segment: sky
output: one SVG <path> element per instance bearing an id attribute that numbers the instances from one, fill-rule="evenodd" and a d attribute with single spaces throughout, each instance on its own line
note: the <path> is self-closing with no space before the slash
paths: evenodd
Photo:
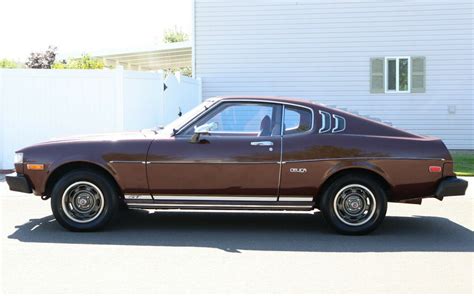
<path id="1" fill-rule="evenodd" d="M 176 26 L 191 35 L 192 13 L 192 5 L 191 0 L 94 0 L 0 0 L 0 59 L 7 58 L 19 61 L 25 61 L 31 52 L 46 50 L 49 45 L 58 46 L 58 55 L 62 58 L 78 56 L 84 53 L 104 53 L 154 47 L 161 43 L 164 30 Z"/>

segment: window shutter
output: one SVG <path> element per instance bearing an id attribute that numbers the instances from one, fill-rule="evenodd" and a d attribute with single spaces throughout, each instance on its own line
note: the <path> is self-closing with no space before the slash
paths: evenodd
<path id="1" fill-rule="evenodd" d="M 373 93 L 383 93 L 385 92 L 384 83 L 384 58 L 371 58 L 370 63 L 371 67 L 370 76 L 371 74 L 370 80 L 371 78 L 370 85 L 370 92 Z"/>
<path id="2" fill-rule="evenodd" d="M 425 80 L 426 82 L 425 75 L 425 57 L 412 57 L 411 60 L 411 92 L 414 93 L 424 93 L 426 88 L 425 85 Z"/>

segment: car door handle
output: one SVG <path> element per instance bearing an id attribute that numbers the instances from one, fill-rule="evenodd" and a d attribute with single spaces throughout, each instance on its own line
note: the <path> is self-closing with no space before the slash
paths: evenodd
<path id="1" fill-rule="evenodd" d="M 251 142 L 250 145 L 255 146 L 273 146 L 273 142 L 269 141 L 259 141 L 257 142 Z"/>

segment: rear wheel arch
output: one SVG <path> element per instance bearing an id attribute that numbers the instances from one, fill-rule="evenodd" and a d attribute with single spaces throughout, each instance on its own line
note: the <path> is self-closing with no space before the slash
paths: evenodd
<path id="1" fill-rule="evenodd" d="M 81 161 L 65 163 L 59 166 L 52 171 L 46 180 L 45 191 L 44 195 L 50 197 L 55 184 L 65 175 L 70 172 L 77 170 L 88 170 L 93 171 L 102 175 L 108 179 L 116 188 L 117 192 L 121 193 L 121 188 L 112 173 L 105 168 L 99 165 L 93 163 Z"/>
<path id="2" fill-rule="evenodd" d="M 386 193 L 388 198 L 390 199 L 390 195 L 391 187 L 390 183 L 380 174 L 370 169 L 357 167 L 347 168 L 339 170 L 329 175 L 319 188 L 315 198 L 316 207 L 319 208 L 320 201 L 320 197 L 322 196 L 329 186 L 333 182 L 338 179 L 344 177 L 348 175 L 353 175 L 362 176 L 370 178 L 374 180 L 381 185 L 383 189 Z"/>

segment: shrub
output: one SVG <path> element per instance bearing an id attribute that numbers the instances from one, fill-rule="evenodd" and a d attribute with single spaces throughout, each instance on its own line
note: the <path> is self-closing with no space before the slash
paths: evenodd
<path id="1" fill-rule="evenodd" d="M 21 68 L 21 65 L 15 61 L 7 59 L 0 59 L 0 68 L 11 68 L 9 69 L 17 68 Z"/>
<path id="2" fill-rule="evenodd" d="M 179 72 L 184 76 L 192 77 L 192 68 L 190 67 L 182 67 L 178 68 L 168 68 L 163 70 L 167 73 L 174 73 Z"/>
<path id="3" fill-rule="evenodd" d="M 175 26 L 174 28 L 166 30 L 164 33 L 163 43 L 172 43 L 185 41 L 189 40 L 189 35 L 179 29 Z"/>
<path id="4" fill-rule="evenodd" d="M 76 59 L 71 59 L 67 61 L 66 60 L 53 64 L 52 68 L 55 69 L 102 69 L 104 68 L 104 64 L 102 60 L 92 58 L 90 55 L 86 54 L 81 57 L 82 58 Z"/>
<path id="5" fill-rule="evenodd" d="M 51 46 L 49 46 L 47 50 L 44 52 L 34 52 L 30 54 L 30 56 L 25 64 L 28 68 L 41 69 L 51 69 L 51 68 L 55 61 L 56 55 L 57 47 Z"/>

